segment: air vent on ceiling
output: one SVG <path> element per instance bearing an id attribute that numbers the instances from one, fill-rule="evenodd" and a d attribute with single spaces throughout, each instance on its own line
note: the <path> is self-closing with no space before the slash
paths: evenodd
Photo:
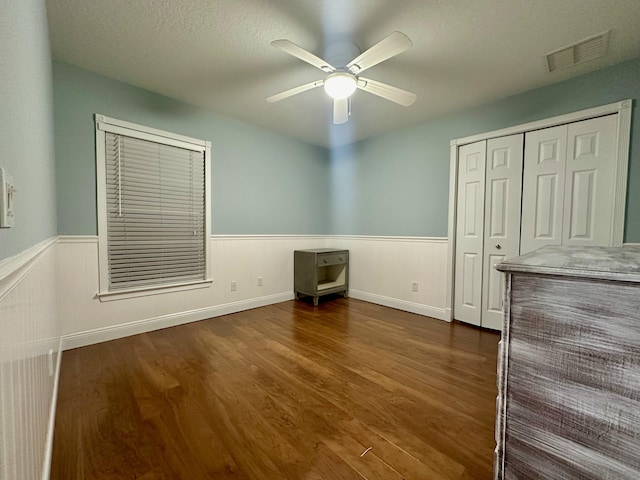
<path id="1" fill-rule="evenodd" d="M 592 37 L 590 37 L 570 46 L 557 50 L 546 55 L 548 69 L 551 73 L 556 70 L 565 68 L 602 57 L 606 55 L 610 31 L 607 31 Z"/>

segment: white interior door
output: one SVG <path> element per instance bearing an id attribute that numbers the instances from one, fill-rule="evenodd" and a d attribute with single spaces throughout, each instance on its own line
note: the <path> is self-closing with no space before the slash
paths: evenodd
<path id="1" fill-rule="evenodd" d="M 454 318 L 463 321 L 477 325 L 481 325 L 482 270 L 484 215 L 486 146 L 487 142 L 483 141 L 460 147 L 458 153 L 458 177 L 457 190 L 455 276 L 454 293 Z"/>
<path id="2" fill-rule="evenodd" d="M 617 154 L 617 115 L 611 115 L 568 124 L 568 136 L 566 168 L 564 213 L 562 245 L 605 246 L 611 245 L 611 230 L 613 219 L 613 205 L 612 201 L 615 188 L 615 173 Z"/>
<path id="3" fill-rule="evenodd" d="M 524 254 L 546 245 L 562 245 L 565 180 L 565 170 L 567 147 L 567 125 L 554 127 L 526 133 L 525 142 L 522 208 L 522 217 L 520 254 Z"/>
<path id="4" fill-rule="evenodd" d="M 485 204 L 482 295 L 481 326 L 494 329 L 501 329 L 503 322 L 503 295 L 504 283 L 502 273 L 497 271 L 493 266 L 507 258 L 511 258 L 519 255 L 520 241 L 521 205 L 524 134 L 518 134 L 512 136 L 490 139 L 487 143 L 485 185 Z"/>

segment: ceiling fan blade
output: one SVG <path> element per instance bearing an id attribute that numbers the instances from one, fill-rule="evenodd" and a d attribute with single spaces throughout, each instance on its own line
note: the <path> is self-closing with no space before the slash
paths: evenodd
<path id="1" fill-rule="evenodd" d="M 318 80 L 310 83 L 299 86 L 271 96 L 266 99 L 267 102 L 272 103 L 282 100 L 289 97 L 306 91 L 323 85 L 325 80 Z"/>
<path id="2" fill-rule="evenodd" d="M 285 39 L 273 40 L 270 44 L 281 49 L 287 53 L 328 73 L 335 71 L 337 69 L 329 64 L 329 63 L 290 41 Z"/>
<path id="3" fill-rule="evenodd" d="M 413 104 L 417 98 L 416 94 L 401 89 L 381 82 L 361 77 L 359 77 L 358 80 L 357 87 L 362 90 L 381 97 L 404 106 L 409 106 Z"/>
<path id="4" fill-rule="evenodd" d="M 405 34 L 396 31 L 391 34 L 361 54 L 349 63 L 347 67 L 353 74 L 358 74 L 371 67 L 381 62 L 407 50 L 412 47 L 412 42 Z"/>
<path id="5" fill-rule="evenodd" d="M 333 124 L 342 124 L 347 122 L 349 118 L 349 98 L 345 98 L 343 99 L 334 99 L 333 114 Z"/>

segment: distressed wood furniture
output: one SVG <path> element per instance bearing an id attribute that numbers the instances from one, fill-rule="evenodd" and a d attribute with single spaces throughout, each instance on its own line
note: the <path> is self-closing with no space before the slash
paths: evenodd
<path id="1" fill-rule="evenodd" d="M 571 247 L 550 246 L 501 263 L 496 268 L 505 273 L 505 318 L 499 356 L 498 379 L 498 405 L 496 425 L 495 479 L 640 479 L 640 247 Z"/>
<path id="2" fill-rule="evenodd" d="M 313 297 L 314 306 L 318 306 L 318 298 L 323 295 L 335 293 L 342 293 L 345 298 L 348 293 L 349 250 L 325 249 L 294 250 L 294 291 L 296 300 L 305 295 Z"/>

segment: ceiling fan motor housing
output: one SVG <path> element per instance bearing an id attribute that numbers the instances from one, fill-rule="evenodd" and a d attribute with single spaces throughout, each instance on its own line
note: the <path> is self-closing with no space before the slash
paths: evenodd
<path id="1" fill-rule="evenodd" d="M 340 69 L 343 68 L 346 70 L 346 65 L 352 60 L 358 56 L 361 52 L 360 48 L 353 43 L 345 41 L 341 42 L 336 42 L 328 44 L 325 48 L 323 58 L 330 64 Z"/>

